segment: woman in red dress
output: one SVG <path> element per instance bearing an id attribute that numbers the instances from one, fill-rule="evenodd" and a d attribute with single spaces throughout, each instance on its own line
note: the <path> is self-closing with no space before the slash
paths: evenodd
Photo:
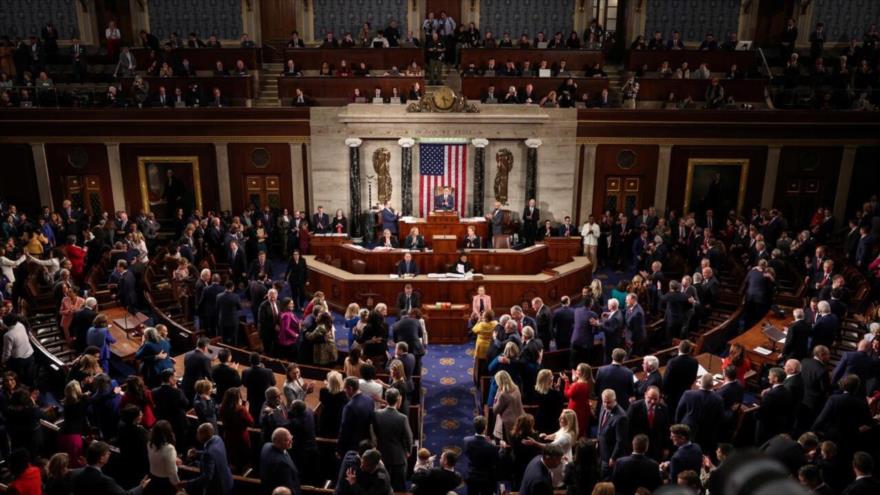
<path id="1" fill-rule="evenodd" d="M 301 254 L 308 254 L 310 241 L 310 236 L 307 222 L 302 222 L 299 234 L 299 250 Z"/>
<path id="2" fill-rule="evenodd" d="M 247 401 L 242 400 L 240 387 L 232 387 L 225 392 L 219 411 L 219 419 L 223 422 L 224 430 L 223 439 L 225 443 L 229 461 L 234 473 L 240 474 L 250 463 L 251 445 L 248 428 L 254 425 L 254 421 L 249 411 Z"/>
<path id="3" fill-rule="evenodd" d="M 80 247 L 75 244 L 76 239 L 75 236 L 69 236 L 67 244 L 65 246 L 65 257 L 71 262 L 70 275 L 78 286 L 82 286 L 84 279 L 84 267 L 86 254 L 86 250 Z"/>
<path id="4" fill-rule="evenodd" d="M 564 389 L 565 397 L 569 400 L 567 408 L 572 410 L 576 413 L 578 422 L 578 433 L 579 437 L 589 437 L 589 427 L 592 413 L 590 405 L 590 393 L 592 386 L 593 377 L 591 367 L 585 363 L 580 363 L 576 369 L 572 370 L 572 377 L 574 381 L 571 381 L 567 375 L 562 374 L 562 378 L 564 382 Z"/>
<path id="5" fill-rule="evenodd" d="M 744 347 L 741 344 L 736 343 L 731 344 L 728 356 L 722 360 L 722 369 L 724 369 L 731 365 L 735 366 L 737 379 L 744 388 L 745 386 L 745 375 L 751 368 L 751 363 L 745 353 Z"/>
<path id="6" fill-rule="evenodd" d="M 122 410 L 126 405 L 131 404 L 139 407 L 144 415 L 141 423 L 145 428 L 149 429 L 155 424 L 156 420 L 154 413 L 154 404 L 150 388 L 147 389 L 141 376 L 130 376 L 126 381 L 125 386 L 125 390 L 120 401 L 119 410 Z"/>

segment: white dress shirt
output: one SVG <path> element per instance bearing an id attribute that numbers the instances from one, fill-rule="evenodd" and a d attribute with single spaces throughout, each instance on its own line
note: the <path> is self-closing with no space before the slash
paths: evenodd
<path id="1" fill-rule="evenodd" d="M 155 477 L 166 478 L 170 481 L 172 485 L 177 485 L 180 483 L 176 461 L 177 461 L 177 456 L 175 447 L 171 444 L 166 444 L 158 449 L 154 448 L 152 444 L 148 444 L 148 450 L 150 469 L 150 475 Z"/>

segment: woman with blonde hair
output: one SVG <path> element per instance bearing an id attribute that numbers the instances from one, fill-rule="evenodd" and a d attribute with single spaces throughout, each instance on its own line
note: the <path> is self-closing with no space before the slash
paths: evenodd
<path id="1" fill-rule="evenodd" d="M 515 423 L 518 417 L 524 413 L 523 405 L 519 388 L 513 380 L 508 372 L 503 370 L 496 373 L 494 377 L 494 382 L 497 386 L 497 390 L 492 407 L 492 412 L 495 416 L 495 426 L 492 434 L 499 440 L 503 440 L 507 438 Z"/>
<path id="2" fill-rule="evenodd" d="M 534 404 L 538 406 L 535 416 L 535 421 L 537 432 L 549 434 L 558 429 L 558 420 L 559 416 L 562 412 L 565 401 L 565 396 L 559 389 L 559 383 L 554 381 L 553 372 L 548 369 L 541 369 L 538 374 L 536 379 L 534 399 Z"/>
<path id="3" fill-rule="evenodd" d="M 327 373 L 325 384 L 326 386 L 319 391 L 319 399 L 321 407 L 321 413 L 318 418 L 317 436 L 325 438 L 337 438 L 341 422 L 342 411 L 348 400 L 343 388 L 343 377 L 339 372 L 334 370 Z"/>
<path id="4" fill-rule="evenodd" d="M 80 459 L 83 455 L 83 435 L 89 428 L 86 412 L 87 405 L 83 398 L 83 393 L 79 382 L 71 381 L 64 387 L 63 414 L 64 420 L 58 438 L 58 450 L 68 454 L 74 468 L 81 467 Z"/>
<path id="5" fill-rule="evenodd" d="M 505 346 L 501 354 L 495 357 L 488 365 L 488 372 L 494 376 L 498 371 L 504 371 L 513 378 L 514 383 L 521 383 L 521 363 L 518 358 L 520 353 L 518 345 L 514 342 L 510 341 Z M 495 395 L 498 389 L 496 381 L 493 380 L 490 385 L 489 395 L 487 403 L 490 405 L 494 403 Z"/>
<path id="6" fill-rule="evenodd" d="M 499 323 L 495 319 L 494 311 L 491 308 L 484 311 L 479 322 L 476 323 L 471 330 L 476 336 L 476 340 L 474 352 L 474 358 L 482 360 L 486 360 L 493 338 L 495 329 Z"/>
<path id="7" fill-rule="evenodd" d="M 593 279 L 589 286 L 590 297 L 592 297 L 594 305 L 594 308 L 598 308 L 600 313 L 605 309 L 607 301 L 603 289 L 603 285 L 601 281 L 597 279 Z"/>
<path id="8" fill-rule="evenodd" d="M 590 495 L 615 495 L 616 492 L 614 484 L 611 482 L 600 482 L 595 485 Z"/>
<path id="9" fill-rule="evenodd" d="M 70 456 L 66 453 L 60 452 L 52 455 L 46 467 L 46 480 L 43 494 L 49 495 L 67 495 L 73 492 L 73 488 L 69 463 Z"/>
<path id="10" fill-rule="evenodd" d="M 403 414 L 408 414 L 409 406 L 410 402 L 409 397 L 412 391 L 411 387 L 407 379 L 403 363 L 398 359 L 393 359 L 389 365 L 390 375 L 390 382 L 389 387 L 385 389 L 385 393 L 390 388 L 396 388 L 400 394 L 401 400 L 398 409 Z"/>
<path id="11" fill-rule="evenodd" d="M 572 448 L 578 437 L 578 421 L 576 413 L 570 409 L 563 410 L 558 419 L 559 428 L 555 433 L 549 434 L 540 433 L 540 439 L 549 443 L 546 445 L 555 445 L 561 448 L 563 452 L 563 462 L 556 468 L 551 470 L 551 474 L 554 487 L 559 487 L 563 485 L 564 465 L 572 460 Z"/>
<path id="12" fill-rule="evenodd" d="M 354 334 L 353 336 L 354 329 L 360 320 L 359 315 L 361 309 L 357 303 L 350 303 L 347 307 L 344 316 L 344 326 L 348 331 L 348 341 L 350 348 L 354 342 Z"/>

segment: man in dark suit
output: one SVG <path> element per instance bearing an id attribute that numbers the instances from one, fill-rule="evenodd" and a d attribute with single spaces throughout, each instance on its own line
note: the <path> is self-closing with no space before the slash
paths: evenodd
<path id="1" fill-rule="evenodd" d="M 860 229 L 860 237 L 856 248 L 854 262 L 859 269 L 865 271 L 873 258 L 873 253 L 872 249 L 876 239 L 870 234 L 870 227 L 866 226 L 862 226 Z"/>
<path id="2" fill-rule="evenodd" d="M 574 312 L 574 325 L 571 340 L 570 367 L 574 369 L 582 362 L 586 363 L 590 361 L 594 343 L 594 329 L 593 322 L 599 317 L 590 308 L 591 302 L 577 308 Z"/>
<path id="3" fill-rule="evenodd" d="M 847 375 L 837 384 L 843 393 L 830 396 L 813 424 L 812 431 L 837 444 L 842 457 L 844 458 L 852 452 L 858 444 L 859 435 L 869 431 L 872 423 L 872 417 L 866 399 L 858 393 L 861 386 L 859 378 L 855 375 Z"/>
<path id="4" fill-rule="evenodd" d="M 209 285 L 205 287 L 201 294 L 200 299 L 196 301 L 196 305 L 199 318 L 199 328 L 204 331 L 207 336 L 212 337 L 216 336 L 217 332 L 217 302 L 218 296 L 224 292 L 225 287 L 220 283 L 221 279 L 219 274 L 213 274 Z"/>
<path id="5" fill-rule="evenodd" d="M 250 367 L 244 370 L 242 374 L 242 385 L 246 388 L 249 399 L 249 409 L 253 418 L 260 418 L 261 407 L 268 388 L 276 385 L 276 381 L 275 376 L 271 369 L 266 368 L 262 363 L 260 353 L 253 352 L 249 356 Z"/>
<path id="6" fill-rule="evenodd" d="M 129 269 L 128 264 L 125 260 L 119 260 L 116 265 L 118 274 L 117 283 L 117 299 L 121 305 L 131 313 L 135 313 L 137 304 L 136 279 L 133 271 Z"/>
<path id="7" fill-rule="evenodd" d="M 413 309 L 421 308 L 420 298 L 419 294 L 413 291 L 412 284 L 407 283 L 404 287 L 404 291 L 399 294 L 397 298 L 397 307 L 400 315 L 403 316 Z"/>
<path id="8" fill-rule="evenodd" d="M 678 404 L 675 417 L 675 423 L 688 425 L 691 429 L 694 441 L 706 452 L 714 452 L 717 442 L 718 427 L 722 422 L 724 411 L 723 399 L 714 392 L 714 380 L 711 373 L 705 373 L 700 380 L 700 388 L 696 390 L 687 390 L 682 396 Z"/>
<path id="9" fill-rule="evenodd" d="M 280 313 L 282 308 L 279 307 L 277 290 L 273 288 L 268 290 L 265 300 L 259 304 L 257 315 L 257 321 L 260 337 L 263 344 L 263 352 L 270 355 L 274 354 L 275 341 L 277 340 L 280 321 Z M 251 304 L 258 304 L 255 300 Z"/>
<path id="10" fill-rule="evenodd" d="M 649 436 L 642 434 L 638 434 L 633 437 L 632 444 L 632 454 L 619 458 L 613 470 L 612 480 L 617 493 L 628 494 L 635 493 L 640 486 L 647 489 L 652 492 L 662 484 L 659 472 L 659 463 L 646 455 L 649 445 Z"/>
<path id="11" fill-rule="evenodd" d="M 789 471 L 793 475 L 797 473 L 801 466 L 806 464 L 805 448 L 788 434 L 784 433 L 776 435 L 760 446 L 760 451 L 783 464 Z M 817 445 L 811 447 L 815 449 Z M 806 437 L 811 435 L 804 435 Z"/>
<path id="12" fill-rule="evenodd" d="M 677 337 L 682 337 L 687 335 L 687 329 L 685 325 L 687 319 L 687 315 L 693 306 L 692 300 L 689 300 L 688 296 L 681 292 L 681 284 L 674 280 L 669 282 L 669 292 L 663 295 L 659 298 L 661 304 L 666 304 L 665 317 L 666 332 L 665 341 L 667 344 Z"/>
<path id="13" fill-rule="evenodd" d="M 455 451 L 449 450 L 444 450 L 439 459 L 439 466 L 433 468 L 429 470 L 423 470 L 413 473 L 411 480 L 417 486 L 413 491 L 413 495 L 444 495 L 454 490 L 461 484 L 462 480 L 461 476 L 455 471 L 458 455 Z"/>
<path id="14" fill-rule="evenodd" d="M 288 452 L 292 445 L 293 436 L 286 428 L 281 427 L 274 430 L 271 437 L 271 441 L 263 445 L 260 456 L 260 477 L 263 494 L 270 495 L 276 487 L 282 486 L 287 487 L 296 495 L 300 495 L 300 488 L 299 473 Z"/>
<path id="15" fill-rule="evenodd" d="M 564 295 L 560 300 L 560 305 L 553 313 L 551 321 L 552 331 L 556 341 L 556 347 L 558 350 L 570 348 L 571 343 L 571 338 L 574 326 L 574 311 L 570 306 L 570 298 Z"/>
<path id="16" fill-rule="evenodd" d="M 752 268 L 746 275 L 745 286 L 745 328 L 749 328 L 766 316 L 772 304 L 772 299 L 771 284 L 765 271 L 767 267 L 767 260 L 759 260 L 756 267 Z"/>
<path id="17" fill-rule="evenodd" d="M 273 271 L 272 264 L 268 261 L 266 251 L 260 251 L 257 256 L 257 259 L 252 261 L 248 270 L 248 280 L 254 280 L 259 278 L 260 274 L 265 274 L 270 281 L 273 277 Z"/>
<path id="18" fill-rule="evenodd" d="M 615 392 L 611 389 L 606 389 L 601 392 L 602 406 L 599 413 L 599 424 L 597 433 L 599 448 L 600 462 L 604 477 L 609 477 L 613 469 L 617 459 L 627 454 L 629 437 L 628 428 L 628 419 L 626 413 L 618 404 Z"/>
<path id="19" fill-rule="evenodd" d="M 557 235 L 561 237 L 576 237 L 579 235 L 577 227 L 571 223 L 571 216 L 565 216 L 562 224 L 557 230 Z"/>
<path id="20" fill-rule="evenodd" d="M 549 444 L 543 450 L 542 454 L 534 457 L 528 464 L 522 476 L 519 493 L 523 495 L 552 495 L 554 486 L 551 474 L 551 471 L 559 467 L 563 460 L 563 452 L 561 447 L 553 444 Z"/>
<path id="21" fill-rule="evenodd" d="M 156 95 L 152 101 L 151 106 L 155 108 L 166 108 L 172 106 L 172 99 L 171 95 L 168 95 L 165 86 L 159 86 L 158 91 Z"/>
<path id="22" fill-rule="evenodd" d="M 640 396 L 644 395 L 648 388 L 652 386 L 656 387 L 661 391 L 663 387 L 663 383 L 662 376 L 659 370 L 659 360 L 656 356 L 648 355 L 643 358 L 642 365 L 643 376 L 635 385 L 636 396 Z"/>
<path id="23" fill-rule="evenodd" d="M 632 353 L 638 355 L 644 355 L 647 336 L 645 326 L 645 314 L 638 302 L 638 298 L 636 294 L 631 293 L 626 295 L 626 310 L 624 316 L 626 330 L 628 334 L 628 338 L 631 343 Z"/>
<path id="24" fill-rule="evenodd" d="M 102 473 L 102 469 L 108 462 L 110 458 L 110 447 L 107 443 L 100 441 L 94 441 L 86 448 L 86 466 L 72 472 L 73 495 L 93 495 L 97 494 L 120 495 L 140 495 L 148 483 L 148 478 L 144 478 L 139 486 L 127 491 L 118 485 L 114 479 Z"/>
<path id="25" fill-rule="evenodd" d="M 605 363 L 610 362 L 613 349 L 622 348 L 624 344 L 624 333 L 626 325 L 625 320 L 624 313 L 619 310 L 619 303 L 617 299 L 610 298 L 607 303 L 608 313 L 601 321 L 601 325 L 605 338 Z M 626 404 L 624 397 L 619 400 Z"/>
<path id="26" fill-rule="evenodd" d="M 165 420 L 169 422 L 177 440 L 177 445 L 181 450 L 187 440 L 187 426 L 186 413 L 190 406 L 190 402 L 178 387 L 174 369 L 169 368 L 162 371 L 161 378 L 161 385 L 152 390 L 155 406 L 155 416 L 157 420 Z"/>
<path id="27" fill-rule="evenodd" d="M 683 340 L 679 345 L 678 350 L 679 354 L 668 362 L 664 373 L 663 380 L 664 391 L 666 398 L 666 403 L 671 411 L 676 411 L 678 404 L 680 398 L 685 391 L 690 390 L 693 385 L 696 378 L 699 366 L 698 362 L 691 355 L 693 348 L 693 344 L 687 340 Z"/>
<path id="28" fill-rule="evenodd" d="M 392 338 L 395 343 L 402 342 L 406 343 L 408 351 L 414 355 L 416 360 L 415 369 L 421 369 L 421 359 L 426 350 L 423 344 L 423 332 L 420 320 L 422 316 L 421 311 L 418 306 L 414 306 L 407 314 L 401 313 L 401 318 L 391 326 Z"/>
<path id="29" fill-rule="evenodd" d="M 194 386 L 196 382 L 202 379 L 211 379 L 212 358 L 208 348 L 210 341 L 207 337 L 200 337 L 197 342 L 195 350 L 188 352 L 184 355 L 184 370 L 181 387 L 184 393 L 187 398 L 194 397 Z"/>
<path id="30" fill-rule="evenodd" d="M 880 481 L 873 476 L 874 470 L 874 461 L 872 456 L 866 452 L 856 452 L 853 457 L 852 467 L 855 480 L 847 486 L 841 495 L 871 495 L 880 493 Z"/>
<path id="31" fill-rule="evenodd" d="M 661 400 L 660 389 L 655 386 L 650 386 L 645 391 L 644 398 L 631 403 L 627 411 L 629 431 L 631 437 L 642 434 L 647 436 L 649 440 L 647 455 L 656 460 L 662 459 L 664 450 L 668 443 L 668 428 L 671 422 L 671 418 L 667 406 Z"/>
<path id="32" fill-rule="evenodd" d="M 794 359 L 801 360 L 810 356 L 809 347 L 809 339 L 812 329 L 809 323 L 804 320 L 804 311 L 800 308 L 795 308 L 792 313 L 795 321 L 788 329 L 786 335 L 786 341 L 782 353 L 783 359 Z"/>
<path id="33" fill-rule="evenodd" d="M 660 464 L 661 470 L 668 472 L 668 479 L 673 484 L 677 483 L 678 475 L 683 472 L 690 470 L 699 473 L 703 462 L 703 454 L 701 448 L 696 444 L 691 441 L 691 435 L 690 428 L 686 425 L 677 424 L 670 427 L 670 437 L 676 450 L 669 460 Z"/>
<path id="34" fill-rule="evenodd" d="M 493 209 L 491 213 L 486 217 L 489 219 L 491 226 L 491 233 L 492 237 L 501 236 L 503 232 L 503 228 L 504 214 L 503 210 L 501 209 L 502 205 L 499 201 L 495 201 Z"/>
<path id="35" fill-rule="evenodd" d="M 487 422 L 485 416 L 476 416 L 473 422 L 475 435 L 465 437 L 463 452 L 468 458 L 468 473 L 465 479 L 468 495 L 494 495 L 496 489 L 497 477 L 496 473 L 500 457 L 499 447 L 495 445 L 487 435 Z"/>
<path id="36" fill-rule="evenodd" d="M 800 433 L 810 429 L 819 413 L 823 408 L 831 390 L 830 376 L 827 365 L 830 360 L 830 352 L 828 348 L 822 345 L 814 347 L 812 356 L 801 360 L 801 375 L 804 385 L 804 396 L 798 411 L 798 416 L 795 427 L 796 432 Z"/>
<path id="37" fill-rule="evenodd" d="M 531 198 L 523 211 L 522 217 L 523 225 L 523 235 L 526 246 L 530 246 L 534 244 L 535 239 L 537 232 L 537 228 L 540 217 L 540 211 L 537 207 L 535 198 Z"/>
<path id="38" fill-rule="evenodd" d="M 398 220 L 399 214 L 394 211 L 390 205 L 390 201 L 386 201 L 380 213 L 380 217 L 382 228 L 383 230 L 387 229 L 396 237 L 398 233 Z"/>
<path id="39" fill-rule="evenodd" d="M 243 282 L 247 267 L 246 259 L 244 250 L 241 249 L 237 241 L 233 240 L 229 242 L 229 248 L 227 253 L 227 257 L 231 277 L 236 286 Z"/>
<path id="40" fill-rule="evenodd" d="M 349 401 L 343 408 L 339 434 L 337 442 L 337 455 L 340 459 L 347 451 L 355 449 L 362 440 L 370 440 L 370 428 L 374 411 L 374 399 L 360 392 L 358 377 L 347 377 L 344 383 L 344 390 Z"/>
<path id="41" fill-rule="evenodd" d="M 626 353 L 622 348 L 617 348 L 612 351 L 611 364 L 599 368 L 596 377 L 596 390 L 602 390 L 610 389 L 615 391 L 616 397 L 621 404 L 628 405 L 631 398 L 635 396 L 635 388 L 633 378 L 633 372 L 621 364 L 626 359 Z"/>
<path id="42" fill-rule="evenodd" d="M 416 262 L 412 258 L 412 254 L 408 252 L 404 254 L 404 259 L 399 262 L 397 266 L 397 274 L 402 277 L 406 275 L 418 276 L 419 272 L 419 268 Z"/>
<path id="43" fill-rule="evenodd" d="M 391 479 L 391 485 L 395 492 L 405 492 L 407 461 L 413 446 L 413 437 L 407 416 L 397 410 L 401 400 L 398 389 L 390 388 L 385 393 L 386 406 L 374 413 L 372 421 L 373 434 L 377 440 L 376 447 L 382 454 L 384 463 Z"/>
<path id="44" fill-rule="evenodd" d="M 228 349 L 221 348 L 217 355 L 219 363 L 211 369 L 211 381 L 214 382 L 217 396 L 222 397 L 229 388 L 237 387 L 241 385 L 241 377 L 237 369 L 237 365 L 230 365 L 231 355 Z M 254 400 L 259 401 L 259 397 Z"/>
<path id="45" fill-rule="evenodd" d="M 312 228 L 314 228 L 316 234 L 325 234 L 330 232 L 330 215 L 324 212 L 324 206 L 318 206 L 318 211 L 312 217 Z"/>
<path id="46" fill-rule="evenodd" d="M 826 347 L 832 348 L 839 335 L 840 325 L 838 318 L 831 311 L 831 307 L 828 301 L 819 301 L 817 306 L 818 310 L 818 314 L 812 330 L 812 346 L 823 345 Z"/>
<path id="47" fill-rule="evenodd" d="M 549 347 L 550 343 L 553 338 L 552 315 L 550 307 L 544 304 L 542 299 L 537 297 L 532 300 L 532 307 L 536 313 L 535 317 L 537 337 L 541 340 L 545 347 Z"/>
<path id="48" fill-rule="evenodd" d="M 241 308 L 239 297 L 234 291 L 235 287 L 235 283 L 231 280 L 226 282 L 224 292 L 217 296 L 216 302 L 218 327 L 224 342 L 238 346 L 239 324 L 239 312 Z"/>
<path id="49" fill-rule="evenodd" d="M 442 190 L 442 194 L 434 196 L 434 211 L 451 211 L 455 210 L 455 197 L 451 194 L 451 190 L 448 186 L 444 186 Z"/>
<path id="50" fill-rule="evenodd" d="M 97 299 L 90 297 L 86 299 L 84 307 L 75 313 L 70 325 L 69 330 L 70 336 L 74 338 L 75 349 L 79 352 L 85 351 L 87 333 L 98 314 L 96 310 L 97 306 Z"/>
<path id="51" fill-rule="evenodd" d="M 779 367 L 771 369 L 768 376 L 770 387 L 762 392 L 761 406 L 756 413 L 756 420 L 755 443 L 760 445 L 779 433 L 787 433 L 791 428 L 791 419 L 792 399 L 790 391 L 782 385 L 785 378 L 785 371 Z"/>
<path id="52" fill-rule="evenodd" d="M 186 481 L 185 486 L 188 493 L 199 495 L 230 495 L 233 487 L 233 478 L 228 463 L 226 449 L 222 439 L 215 434 L 214 428 L 211 423 L 204 423 L 198 427 L 196 434 L 197 441 L 202 447 L 201 451 L 191 450 L 192 454 L 198 455 L 196 463 L 199 468 L 199 475 L 195 478 Z"/>
<path id="53" fill-rule="evenodd" d="M 870 343 L 863 339 L 858 342 L 856 351 L 846 352 L 838 363 L 833 372 L 831 378 L 831 383 L 838 383 L 844 376 L 851 375 L 855 375 L 859 377 L 862 386 L 859 392 L 864 393 L 869 380 L 871 380 L 878 376 L 878 371 L 880 362 L 875 358 L 869 355 Z"/>

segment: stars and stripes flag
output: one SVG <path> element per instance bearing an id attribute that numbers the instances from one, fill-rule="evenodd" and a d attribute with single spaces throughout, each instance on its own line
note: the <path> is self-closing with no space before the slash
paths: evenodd
<path id="1" fill-rule="evenodd" d="M 434 208 L 434 196 L 442 193 L 442 187 L 449 186 L 455 199 L 455 207 L 461 216 L 465 216 L 467 149 L 467 144 L 421 143 L 419 147 L 419 173 L 420 177 L 419 196 L 420 200 L 419 209 L 419 215 L 425 218 Z"/>

